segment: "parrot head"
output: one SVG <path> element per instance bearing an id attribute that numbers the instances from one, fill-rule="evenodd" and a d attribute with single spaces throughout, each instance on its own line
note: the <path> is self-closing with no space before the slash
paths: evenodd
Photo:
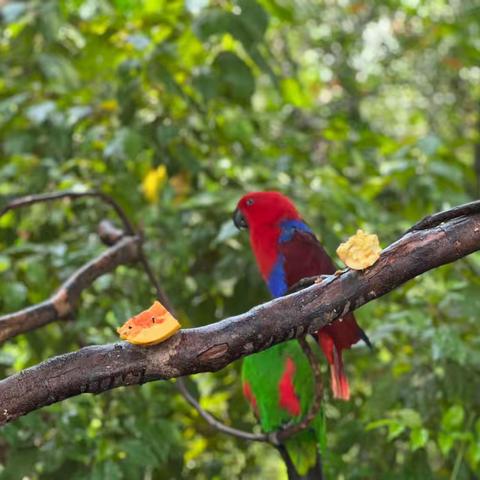
<path id="1" fill-rule="evenodd" d="M 295 220 L 300 218 L 299 214 L 291 200 L 279 192 L 271 191 L 266 192 L 252 192 L 243 196 L 239 201 L 233 215 L 233 220 L 236 227 L 240 229 L 252 229 L 261 228 L 278 227 L 280 221 L 287 219 Z"/>
<path id="2" fill-rule="evenodd" d="M 291 221 L 295 222 L 300 220 L 299 214 L 291 200 L 279 192 L 270 191 L 268 192 L 252 192 L 243 196 L 239 201 L 233 215 L 233 221 L 237 228 L 242 229 L 248 229 L 249 233 L 251 246 L 261 273 L 264 278 L 267 282 L 272 270 L 278 259 L 278 242 L 281 232 L 283 222 L 287 221 Z"/>

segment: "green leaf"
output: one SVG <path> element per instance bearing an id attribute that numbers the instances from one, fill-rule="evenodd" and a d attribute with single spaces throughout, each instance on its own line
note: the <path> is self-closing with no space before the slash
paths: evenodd
<path id="1" fill-rule="evenodd" d="M 238 5 L 241 10 L 240 19 L 242 20 L 243 24 L 250 34 L 252 40 L 256 43 L 260 42 L 264 36 L 268 26 L 268 15 L 259 3 L 255 0 L 238 0 Z"/>
<path id="2" fill-rule="evenodd" d="M 443 414 L 442 421 L 442 427 L 447 431 L 458 429 L 462 425 L 464 420 L 465 414 L 464 408 L 460 405 L 453 405 Z"/>
<path id="3" fill-rule="evenodd" d="M 133 159 L 141 152 L 143 140 L 141 136 L 134 130 L 127 128 L 122 128 L 116 132 L 114 137 L 106 147 L 104 152 L 107 157 L 116 157 L 124 160 Z"/>
<path id="4" fill-rule="evenodd" d="M 1 255 L 0 253 L 0 273 L 6 271 L 10 268 L 11 264 L 9 257 L 5 255 Z"/>
<path id="5" fill-rule="evenodd" d="M 151 446 L 140 440 L 132 439 L 122 443 L 122 447 L 127 453 L 130 463 L 140 466 L 154 466 L 158 465 L 158 461 L 156 456 Z"/>
<path id="6" fill-rule="evenodd" d="M 255 89 L 255 80 L 250 69 L 242 59 L 232 52 L 225 51 L 218 54 L 213 63 L 212 67 L 216 74 L 219 84 L 219 90 L 224 97 L 239 103 L 244 104 L 250 101 Z"/>
<path id="7" fill-rule="evenodd" d="M 197 73 L 193 79 L 193 85 L 195 89 L 197 89 L 202 96 L 204 101 L 207 102 L 211 100 L 216 97 L 219 93 L 220 84 L 220 80 L 216 77 L 215 73 L 208 69 L 203 69 Z"/>
<path id="8" fill-rule="evenodd" d="M 230 31 L 233 17 L 233 15 L 220 9 L 209 9 L 203 11 L 199 17 L 195 21 L 193 25 L 193 29 L 197 36 L 202 40 L 206 40 L 211 36 L 217 34 L 226 33 Z"/>
<path id="9" fill-rule="evenodd" d="M 410 434 L 410 446 L 413 452 L 414 451 L 425 446 L 428 440 L 429 436 L 429 431 L 424 428 L 414 428 Z"/>
<path id="10" fill-rule="evenodd" d="M 7 24 L 12 23 L 16 21 L 24 14 L 27 9 L 27 5 L 23 2 L 10 2 L 3 5 L 0 9 L 1 14 L 3 18 L 3 21 Z"/>
<path id="11" fill-rule="evenodd" d="M 398 437 L 405 431 L 406 427 L 405 425 L 399 422 L 392 420 L 388 425 L 388 440 L 391 441 Z"/>
<path id="12" fill-rule="evenodd" d="M 473 470 L 475 471 L 477 470 L 479 465 L 480 465 L 480 441 L 476 440 L 478 441 L 470 443 L 467 454 L 467 458 Z"/>
<path id="13" fill-rule="evenodd" d="M 420 414 L 416 411 L 412 409 L 406 408 L 405 409 L 397 410 L 395 413 L 396 417 L 398 417 L 400 421 L 410 428 L 416 428 L 421 426 L 422 420 Z"/>
<path id="14" fill-rule="evenodd" d="M 111 461 L 105 462 L 96 464 L 92 470 L 90 478 L 93 480 L 101 480 L 105 479 L 120 480 L 124 478 L 120 467 L 118 464 Z"/>
<path id="15" fill-rule="evenodd" d="M 29 97 L 29 93 L 23 92 L 11 96 L 4 99 L 0 102 L 0 124 L 5 123 L 18 113 L 19 108 Z"/>
<path id="16" fill-rule="evenodd" d="M 283 95 L 286 101 L 297 107 L 304 107 L 308 105 L 308 100 L 306 96 L 305 96 L 299 83 L 296 79 L 291 78 L 287 78 L 281 81 L 281 86 Z"/>
<path id="17" fill-rule="evenodd" d="M 449 452 L 453 446 L 455 438 L 450 434 L 446 432 L 440 432 L 438 438 L 438 444 L 441 451 L 444 456 L 446 456 Z"/>
<path id="18" fill-rule="evenodd" d="M 238 231 L 235 226 L 231 220 L 227 220 L 229 221 L 224 222 L 221 227 L 216 238 L 215 237 L 215 242 L 222 243 L 226 241 L 228 239 L 234 236 L 238 235 Z"/>
<path id="19" fill-rule="evenodd" d="M 41 71 L 49 81 L 52 89 L 52 91 L 63 94 L 73 89 L 78 88 L 79 81 L 78 74 L 72 64 L 67 58 L 57 55 L 41 53 L 43 54 L 38 55 L 37 60 Z"/>

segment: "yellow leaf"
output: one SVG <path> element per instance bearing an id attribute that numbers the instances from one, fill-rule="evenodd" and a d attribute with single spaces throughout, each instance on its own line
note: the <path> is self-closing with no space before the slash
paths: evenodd
<path id="1" fill-rule="evenodd" d="M 349 238 L 347 242 L 341 244 L 337 249 L 337 254 L 342 261 L 349 267 L 356 270 L 363 270 L 373 265 L 379 258 L 381 250 L 377 235 L 373 234 L 366 234 L 363 230 L 359 229 L 355 235 Z"/>
<path id="2" fill-rule="evenodd" d="M 180 324 L 160 302 L 155 301 L 153 305 L 148 309 L 131 318 L 116 330 L 120 338 L 134 344 L 147 346 L 159 343 L 169 338 L 181 328 Z"/>
<path id="3" fill-rule="evenodd" d="M 113 112 L 117 110 L 118 108 L 118 102 L 114 99 L 104 100 L 100 105 L 100 108 L 104 111 L 109 112 Z"/>
<path id="4" fill-rule="evenodd" d="M 154 203 L 158 201 L 159 194 L 167 179 L 167 171 L 165 165 L 161 165 L 155 169 L 150 170 L 144 178 L 142 184 L 142 189 L 145 197 L 150 203 Z"/>

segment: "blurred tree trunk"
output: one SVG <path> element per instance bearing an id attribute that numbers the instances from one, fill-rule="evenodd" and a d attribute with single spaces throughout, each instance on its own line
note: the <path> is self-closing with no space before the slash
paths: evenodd
<path id="1" fill-rule="evenodd" d="M 479 102 L 477 113 L 477 138 L 474 144 L 474 166 L 476 178 L 476 196 L 480 198 L 480 104 Z"/>

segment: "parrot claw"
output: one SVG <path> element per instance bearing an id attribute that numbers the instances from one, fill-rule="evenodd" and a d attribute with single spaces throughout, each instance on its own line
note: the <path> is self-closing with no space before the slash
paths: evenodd
<path id="1" fill-rule="evenodd" d="M 303 289 L 311 286 L 315 284 L 319 284 L 328 279 L 334 275 L 317 275 L 319 276 L 307 277 L 300 280 L 290 287 L 286 294 L 294 293 Z"/>
<path id="2" fill-rule="evenodd" d="M 336 274 L 330 275 L 320 275 L 315 279 L 314 284 L 319 284 L 337 274 L 337 272 L 334 273 Z"/>

